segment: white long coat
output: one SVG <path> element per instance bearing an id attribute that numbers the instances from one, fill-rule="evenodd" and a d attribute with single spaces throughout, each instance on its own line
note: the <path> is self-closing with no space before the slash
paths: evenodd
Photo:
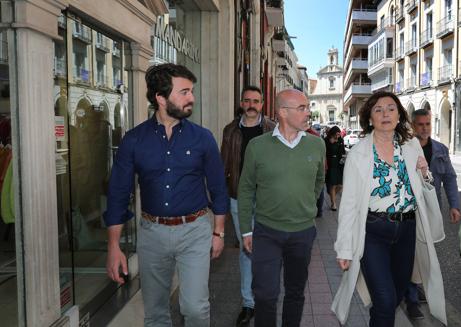
<path id="1" fill-rule="evenodd" d="M 351 149 L 346 159 L 343 181 L 343 189 L 339 211 L 337 239 L 334 246 L 338 258 L 351 260 L 349 270 L 343 273 L 341 283 L 333 301 L 331 309 L 343 325 L 347 320 L 351 300 L 355 287 L 366 306 L 371 302 L 367 287 L 360 271 L 360 262 L 364 249 L 366 222 L 372 185 L 373 167 L 373 134 L 372 132 Z M 446 325 L 445 299 L 442 276 L 434 245 L 434 236 L 439 242 L 441 238 L 434 235 L 443 234 L 443 222 L 439 223 L 441 230 L 431 230 L 426 212 L 426 207 L 423 196 L 423 184 L 416 170 L 416 163 L 419 156 L 425 157 L 418 139 L 414 138 L 402 145 L 402 151 L 412 188 L 416 198 L 418 208 L 416 212 L 416 238 L 415 263 L 413 275 L 414 281 L 423 283 L 430 311 L 432 315 Z"/>

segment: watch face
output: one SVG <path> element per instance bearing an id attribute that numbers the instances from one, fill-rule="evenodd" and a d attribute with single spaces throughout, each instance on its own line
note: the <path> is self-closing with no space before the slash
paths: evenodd
<path id="1" fill-rule="evenodd" d="M 214 232 L 213 231 L 213 235 L 217 236 L 221 238 L 224 238 L 225 233 L 223 232 L 218 233 Z"/>

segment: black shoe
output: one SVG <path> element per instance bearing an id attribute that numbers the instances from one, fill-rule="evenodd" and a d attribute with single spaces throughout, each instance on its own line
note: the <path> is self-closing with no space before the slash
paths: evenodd
<path id="1" fill-rule="evenodd" d="M 237 319 L 236 325 L 237 327 L 241 327 L 248 326 L 250 322 L 250 321 L 254 315 L 254 309 L 252 308 L 247 307 L 243 307 Z"/>
<path id="2" fill-rule="evenodd" d="M 419 302 L 426 303 L 427 303 L 427 301 L 423 288 L 421 286 L 417 286 L 417 290 Z"/>
<path id="3" fill-rule="evenodd" d="M 409 303 L 411 304 L 407 304 L 407 309 L 408 317 L 413 320 L 417 320 L 424 319 L 424 314 L 420 311 L 419 306 L 418 304 L 414 303 Z"/>

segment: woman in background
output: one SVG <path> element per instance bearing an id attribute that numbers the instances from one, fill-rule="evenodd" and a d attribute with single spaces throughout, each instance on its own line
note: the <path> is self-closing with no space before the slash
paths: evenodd
<path id="1" fill-rule="evenodd" d="M 341 137 L 341 131 L 338 126 L 332 126 L 328 132 L 325 139 L 326 147 L 327 170 L 326 175 L 326 183 L 327 191 L 330 197 L 331 203 L 331 210 L 335 211 L 337 210 L 336 199 L 336 195 L 341 191 L 342 185 L 345 150 L 343 140 Z"/>

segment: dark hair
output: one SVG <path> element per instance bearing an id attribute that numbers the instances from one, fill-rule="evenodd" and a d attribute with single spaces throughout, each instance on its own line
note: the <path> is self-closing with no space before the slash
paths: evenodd
<path id="1" fill-rule="evenodd" d="M 159 109 L 158 108 L 158 104 L 156 99 L 156 95 L 160 95 L 168 99 L 169 95 L 170 95 L 173 88 L 172 77 L 181 77 L 189 80 L 194 83 L 198 80 L 193 73 L 188 69 L 185 66 L 168 63 L 166 64 L 157 65 L 149 67 L 146 73 L 145 78 L 147 86 L 147 99 L 152 105 L 155 110 Z"/>
<path id="2" fill-rule="evenodd" d="M 249 91 L 253 91 L 258 93 L 263 97 L 261 89 L 259 87 L 251 85 L 246 85 L 242 90 L 241 95 L 241 99 L 243 99 L 243 96 L 245 92 Z"/>
<path id="3" fill-rule="evenodd" d="M 327 139 L 329 139 L 336 135 L 339 131 L 340 134 L 341 131 L 339 127 L 338 126 L 334 126 L 330 128 L 327 133 L 326 138 Z"/>
<path id="4" fill-rule="evenodd" d="M 429 116 L 431 115 L 431 111 L 426 109 L 420 109 L 413 111 L 413 112 L 411 116 L 412 121 L 414 121 L 415 120 L 417 116 Z"/>
<path id="5" fill-rule="evenodd" d="M 371 111 L 374 106 L 381 98 L 388 97 L 392 98 L 396 104 L 398 109 L 399 117 L 399 122 L 395 128 L 395 132 L 398 136 L 400 145 L 412 138 L 411 131 L 409 127 L 409 117 L 407 112 L 396 95 L 390 92 L 381 91 L 375 93 L 368 98 L 364 105 L 360 108 L 359 113 L 359 119 L 360 125 L 363 131 L 361 133 L 365 135 L 371 133 L 374 128 L 373 126 L 369 124 L 371 115 Z"/>

